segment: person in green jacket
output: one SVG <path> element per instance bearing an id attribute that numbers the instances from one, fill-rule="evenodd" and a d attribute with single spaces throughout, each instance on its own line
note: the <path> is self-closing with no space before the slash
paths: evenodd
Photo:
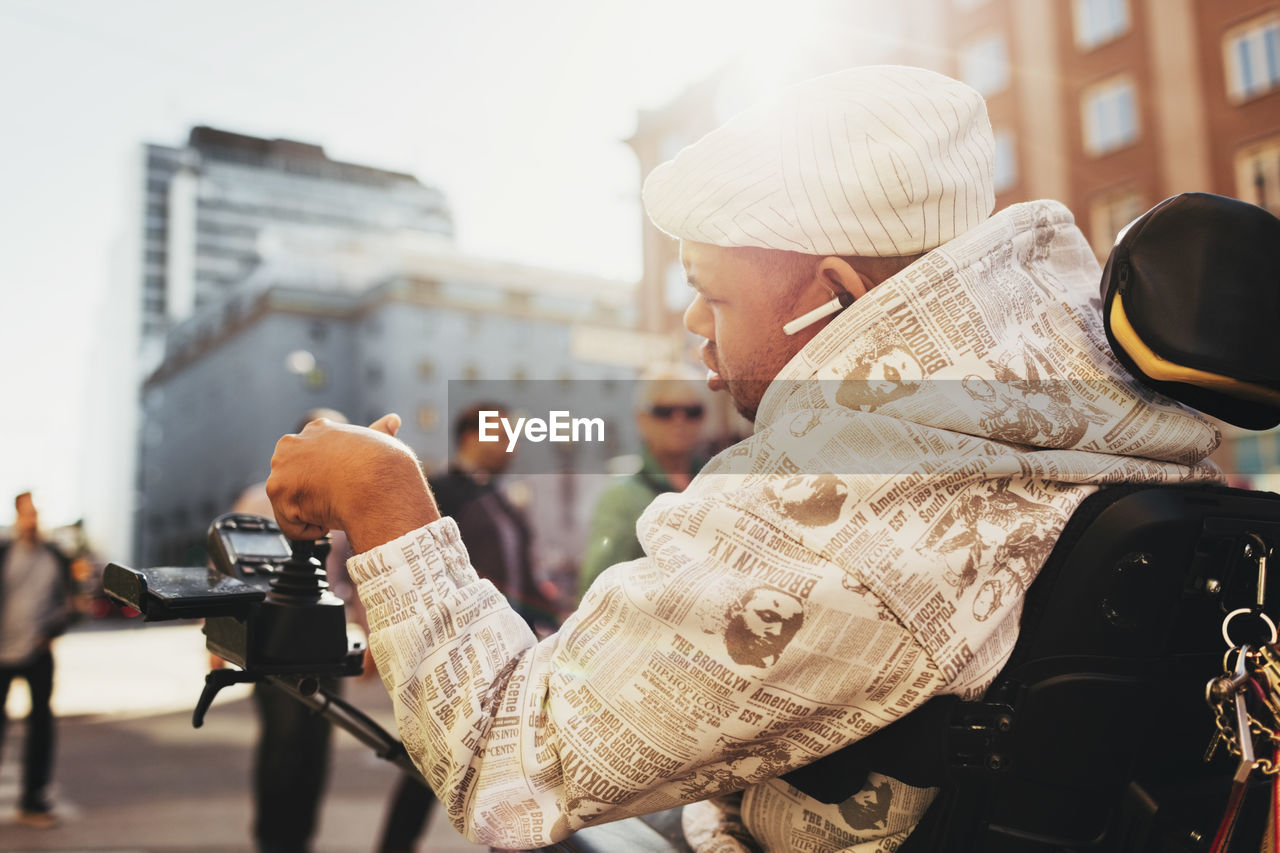
<path id="1" fill-rule="evenodd" d="M 635 413 L 642 444 L 639 470 L 615 481 L 602 492 L 593 514 L 587 545 L 579 576 L 579 596 L 583 595 L 597 576 L 607 567 L 645 555 L 635 532 L 636 521 L 654 498 L 662 493 L 684 490 L 705 461 L 695 455 L 701 438 L 706 409 L 699 373 L 687 365 L 668 364 L 651 367 L 640 378 Z"/>

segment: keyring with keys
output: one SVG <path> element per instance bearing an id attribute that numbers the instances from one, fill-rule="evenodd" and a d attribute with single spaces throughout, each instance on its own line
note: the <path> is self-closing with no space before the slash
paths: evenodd
<path id="1" fill-rule="evenodd" d="M 1277 643 L 1278 636 L 1276 623 L 1265 613 L 1255 608 L 1242 607 L 1232 611 L 1225 616 L 1222 625 L 1222 636 L 1229 649 L 1238 649 L 1242 644 L 1234 642 L 1230 637 L 1229 626 L 1233 618 L 1241 614 L 1251 614 L 1262 620 L 1269 630 L 1270 638 L 1264 645 L 1273 645 Z"/>
<path id="2" fill-rule="evenodd" d="M 1223 661 L 1223 674 L 1209 681 L 1204 694 L 1215 720 L 1216 729 L 1205 756 L 1206 762 L 1211 760 L 1218 746 L 1224 744 L 1238 760 L 1224 817 L 1210 846 L 1210 853 L 1224 853 L 1228 850 L 1250 777 L 1257 771 L 1273 778 L 1280 773 L 1280 648 L 1277 644 L 1277 626 L 1264 610 L 1266 603 L 1266 575 L 1268 547 L 1258 536 L 1250 534 L 1246 540 L 1245 556 L 1257 560 L 1258 568 L 1254 606 L 1232 610 L 1223 619 L 1221 630 L 1227 649 Z M 1241 644 L 1231 639 L 1231 623 L 1243 613 L 1260 619 L 1268 636 L 1250 635 Z M 1280 790 L 1272 780 L 1273 806 L 1280 810 Z"/>

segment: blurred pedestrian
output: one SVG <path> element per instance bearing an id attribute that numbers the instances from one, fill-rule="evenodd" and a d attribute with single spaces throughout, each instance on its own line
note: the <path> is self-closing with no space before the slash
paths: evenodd
<path id="1" fill-rule="evenodd" d="M 40 537 L 38 515 L 31 492 L 23 492 L 15 497 L 14 539 L 0 545 L 0 746 L 3 746 L 7 721 L 6 702 L 10 685 L 15 677 L 24 679 L 30 692 L 30 711 L 26 722 L 18 822 L 35 828 L 51 828 L 58 824 L 46 791 L 52 775 L 55 735 L 51 700 L 53 687 L 54 661 L 50 643 L 70 624 L 73 584 L 69 560 L 54 546 Z"/>
<path id="2" fill-rule="evenodd" d="M 441 512 L 454 517 L 477 574 L 494 584 L 514 609 L 537 634 L 546 635 L 558 628 L 556 605 L 544 593 L 533 572 L 532 532 L 526 516 L 498 487 L 498 479 L 508 468 L 514 457 L 508 450 L 508 441 L 479 441 L 479 419 L 481 411 L 494 412 L 491 423 L 508 415 L 500 404 L 480 403 L 468 407 L 457 415 L 453 424 L 455 451 L 446 471 L 430 476 L 428 480 Z"/>
<path id="3" fill-rule="evenodd" d="M 255 754 L 253 776 L 254 813 L 253 831 L 258 853 L 309 853 L 318 822 L 322 799 L 327 785 L 331 754 L 332 726 L 329 721 L 268 681 L 254 684 L 253 697 L 259 722 L 259 733 Z M 344 565 L 351 552 L 344 533 L 334 530 L 330 535 L 331 545 L 325 568 L 329 588 L 344 601 L 347 621 L 359 623 L 366 631 L 362 609 Z M 245 489 L 231 511 L 275 518 L 262 481 Z M 308 411 L 295 428 L 300 432 L 310 421 L 322 418 L 345 424 L 348 418 L 334 409 L 321 408 Z M 341 678 L 320 678 L 320 687 L 333 695 L 341 693 Z M 372 659 L 366 655 L 366 673 L 371 671 Z"/>
<path id="4" fill-rule="evenodd" d="M 644 553 L 636 534 L 636 521 L 658 494 L 684 490 L 705 461 L 697 456 L 705 415 L 705 401 L 701 390 L 703 377 L 690 366 L 677 364 L 661 364 L 650 368 L 642 374 L 636 396 L 635 416 L 642 444 L 639 470 L 611 484 L 601 495 L 593 513 L 587 545 L 579 576 L 579 596 L 584 595 L 595 578 L 607 567 L 642 557 Z"/>

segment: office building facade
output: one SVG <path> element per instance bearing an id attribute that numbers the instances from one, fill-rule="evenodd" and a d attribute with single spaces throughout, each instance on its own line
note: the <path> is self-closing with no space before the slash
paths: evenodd
<path id="1" fill-rule="evenodd" d="M 361 233 L 417 232 L 451 239 L 454 227 L 443 194 L 408 174 L 331 160 L 320 146 L 286 139 L 266 139 L 208 127 L 193 127 L 185 146 L 145 145 L 141 341 L 143 370 L 150 370 L 159 362 L 165 332 L 208 302 L 216 301 L 243 281 L 260 262 L 262 232 L 275 226 L 315 226 Z"/>
<path id="2" fill-rule="evenodd" d="M 452 415 L 467 403 L 514 396 L 528 386 L 544 386 L 537 400 L 570 400 L 576 388 L 598 397 L 616 396 L 615 410 L 628 412 L 638 363 L 624 351 L 633 331 L 633 285 L 475 258 L 420 243 L 406 252 L 402 238 L 366 240 L 356 256 L 377 260 L 360 270 L 318 250 L 314 235 L 307 235 L 292 253 L 270 258 L 233 293 L 204 307 L 169 332 L 164 360 L 144 383 L 137 546 L 142 565 L 198 563 L 205 529 L 247 486 L 265 479 L 273 446 L 310 408 L 330 407 L 363 424 L 394 410 L 404 419 L 400 435 L 432 472 L 447 463 Z M 522 445 L 517 455 L 527 476 L 516 475 L 538 534 L 538 554 L 547 572 L 569 587 L 590 506 L 606 478 L 607 460 L 635 446 L 634 428 L 628 416 L 598 442 L 558 448 L 546 443 Z M 598 477 L 560 476 L 587 469 Z"/>
<path id="3" fill-rule="evenodd" d="M 167 334 L 205 306 L 223 300 L 243 286 L 271 250 L 272 234 L 281 229 L 314 229 L 356 237 L 397 233 L 452 244 L 453 222 L 443 194 L 406 173 L 332 160 L 319 145 L 285 139 L 268 139 L 207 127 L 194 127 L 183 145 L 144 144 L 140 151 L 137 224 L 127 240 L 118 276 L 121 297 L 110 305 L 100 349 L 102 373 L 92 388 L 96 411 L 111 413 L 92 435 L 85 491 L 94 494 L 93 534 L 117 559 L 138 560 L 139 511 L 146 485 L 140 474 L 139 437 L 147 434 L 145 415 L 136 409 L 140 382 L 162 364 Z"/>

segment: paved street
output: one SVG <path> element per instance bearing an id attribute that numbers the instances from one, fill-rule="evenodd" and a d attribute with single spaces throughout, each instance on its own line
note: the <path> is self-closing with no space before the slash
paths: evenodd
<path id="1" fill-rule="evenodd" d="M 220 693 L 201 730 L 191 728 L 191 710 L 202 687 L 207 658 L 198 627 L 190 625 L 100 623 L 79 628 L 57 641 L 55 703 L 59 716 L 55 797 L 63 824 L 52 830 L 33 830 L 13 822 L 18 791 L 21 720 L 12 720 L 0 767 L 0 851 L 112 851 L 116 853 L 252 851 L 249 840 L 250 806 L 248 783 L 256 725 L 247 687 L 242 686 Z M 336 732 L 334 764 L 316 846 L 317 853 L 369 853 L 373 847 L 396 771 L 342 731 Z M 390 702 L 377 679 L 348 682 L 346 698 L 384 725 L 391 727 Z M 447 824 L 437 806 L 423 848 L 424 853 L 477 853 L 486 849 L 466 842 Z M 16 685 L 8 705 L 11 714 L 25 715 L 27 700 L 23 686 Z"/>

